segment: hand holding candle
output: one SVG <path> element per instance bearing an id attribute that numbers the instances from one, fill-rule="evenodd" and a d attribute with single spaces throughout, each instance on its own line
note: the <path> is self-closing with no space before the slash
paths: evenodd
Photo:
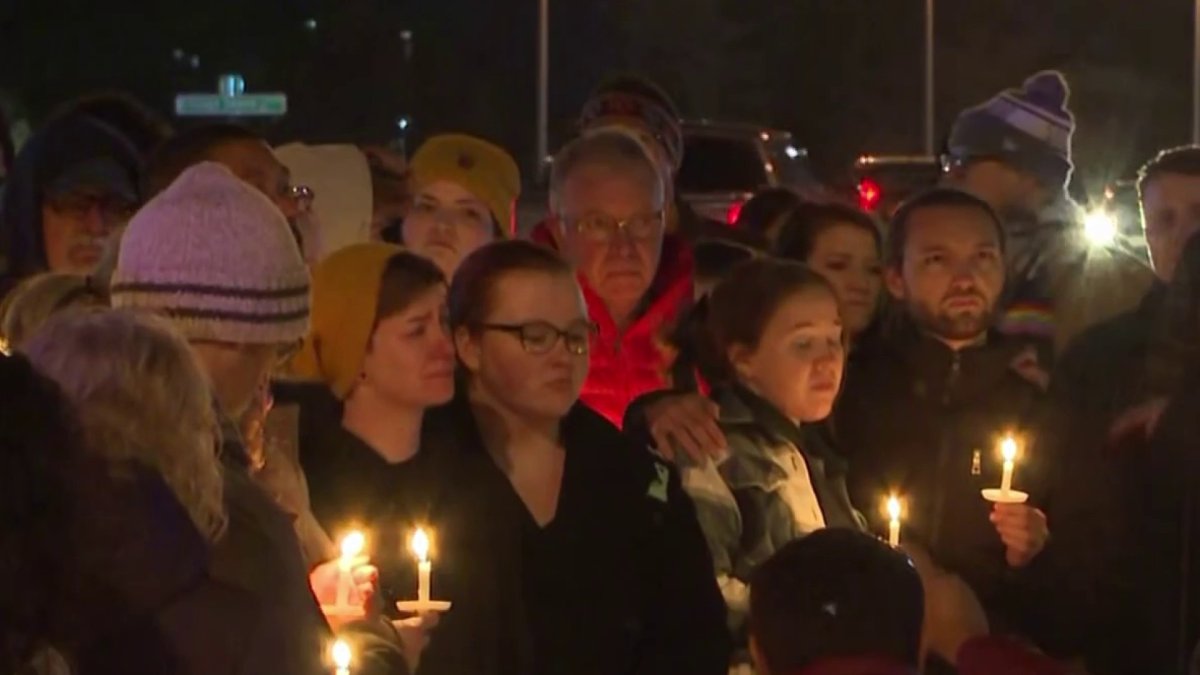
<path id="1" fill-rule="evenodd" d="M 337 560 L 324 563 L 310 573 L 310 583 L 326 617 L 335 623 L 360 618 L 365 615 L 365 605 L 373 590 L 377 571 L 368 564 L 368 559 L 364 556 L 365 538 L 360 531 L 351 531 L 341 540 L 341 555 Z"/>
<path id="2" fill-rule="evenodd" d="M 410 547 L 418 562 L 418 596 L 416 601 L 397 602 L 397 607 L 400 611 L 421 613 L 447 611 L 452 603 L 441 601 L 431 600 L 431 580 L 432 564 L 430 558 L 430 538 L 423 528 L 418 528 L 411 539 Z"/>
<path id="3" fill-rule="evenodd" d="M 1010 433 L 1000 441 L 1000 452 L 1003 462 L 1002 467 L 1003 471 L 1000 489 L 986 489 L 982 491 L 982 495 L 987 501 L 1004 504 L 1018 504 L 1027 501 L 1029 494 L 1012 489 L 1013 475 L 1015 468 L 1015 463 L 1019 453 L 1017 442 Z"/>

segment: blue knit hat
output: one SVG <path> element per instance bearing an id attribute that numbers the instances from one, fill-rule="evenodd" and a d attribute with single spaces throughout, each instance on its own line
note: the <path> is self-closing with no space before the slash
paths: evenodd
<path id="1" fill-rule="evenodd" d="M 958 117 L 951 131 L 948 146 L 949 158 L 958 163 L 981 158 L 998 158 L 1037 176 L 1047 188 L 1065 187 L 1072 173 L 1071 142 L 1075 127 L 1074 116 L 1067 107 L 1070 90 L 1062 72 L 1050 70 L 1040 72 L 1028 78 L 1020 89 L 1010 89 L 977 106 L 963 111 Z"/>

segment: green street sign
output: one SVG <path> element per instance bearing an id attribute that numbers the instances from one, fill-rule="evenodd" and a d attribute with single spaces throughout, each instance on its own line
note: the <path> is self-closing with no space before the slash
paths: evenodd
<path id="1" fill-rule="evenodd" d="M 278 117 L 287 113 L 287 97 L 284 93 L 243 94 L 234 96 L 194 93 L 177 95 L 175 102 L 175 113 L 179 116 L 206 117 L 234 117 L 245 116 Z"/>

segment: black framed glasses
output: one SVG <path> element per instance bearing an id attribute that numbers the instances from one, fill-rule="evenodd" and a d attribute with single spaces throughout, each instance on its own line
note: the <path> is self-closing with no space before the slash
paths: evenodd
<path id="1" fill-rule="evenodd" d="M 575 227 L 580 234 L 599 243 L 604 243 L 614 240 L 622 231 L 635 240 L 646 240 L 659 236 L 664 229 L 665 219 L 662 211 L 637 215 L 621 220 L 602 214 L 591 214 L 568 219 L 568 223 Z"/>
<path id="2" fill-rule="evenodd" d="M 479 325 L 480 329 L 504 332 L 517 336 L 527 354 L 542 355 L 549 353 L 561 338 L 568 352 L 574 355 L 585 355 L 589 352 L 590 340 L 597 330 L 595 324 L 588 322 L 576 322 L 564 330 L 544 321 L 536 321 L 520 324 L 501 324 L 491 323 Z"/>

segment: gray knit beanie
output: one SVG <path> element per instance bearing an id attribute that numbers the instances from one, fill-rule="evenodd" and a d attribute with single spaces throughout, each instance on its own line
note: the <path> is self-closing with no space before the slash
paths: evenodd
<path id="1" fill-rule="evenodd" d="M 1001 159 L 1036 176 L 1048 188 L 1066 187 L 1073 169 L 1071 158 L 1071 141 L 1075 126 L 1074 116 L 1067 107 L 1070 90 L 1064 77 L 1059 71 L 1042 71 L 1027 79 L 1020 90 L 1008 90 L 977 106 L 963 111 L 956 120 L 949 137 L 948 150 L 952 160 L 960 162 L 983 158 Z"/>
<path id="2" fill-rule="evenodd" d="M 307 331 L 309 315 L 309 274 L 283 214 L 266 197 L 218 163 L 204 162 L 187 169 L 172 185 L 145 205 L 131 220 L 123 236 L 111 290 L 113 306 L 148 309 L 169 317 L 188 339 L 226 342 L 236 344 L 272 344 L 299 341 Z"/>

